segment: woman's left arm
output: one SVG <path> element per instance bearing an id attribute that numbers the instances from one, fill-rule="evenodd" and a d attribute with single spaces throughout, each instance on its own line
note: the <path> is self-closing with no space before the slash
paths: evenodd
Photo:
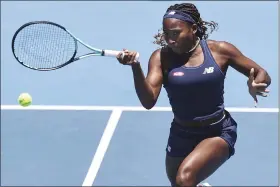
<path id="1" fill-rule="evenodd" d="M 239 72 L 243 74 L 248 77 L 248 81 L 247 82 L 249 90 L 250 95 L 254 98 L 255 102 L 255 107 L 258 101 L 256 96 L 259 95 L 265 97 L 266 97 L 269 91 L 267 88 L 271 83 L 271 79 L 267 71 L 255 62 L 249 58 L 242 54 L 242 52 L 233 45 L 227 42 L 219 42 L 218 47 L 220 53 L 228 59 L 227 61 L 227 65 L 231 66 Z"/>

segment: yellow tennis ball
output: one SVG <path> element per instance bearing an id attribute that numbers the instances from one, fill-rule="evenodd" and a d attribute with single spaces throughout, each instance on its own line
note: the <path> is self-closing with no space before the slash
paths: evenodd
<path id="1" fill-rule="evenodd" d="M 30 95 L 27 93 L 23 93 L 19 95 L 21 96 L 18 97 L 18 101 L 20 105 L 24 107 L 28 106 L 32 103 L 32 99 L 31 95 Z"/>

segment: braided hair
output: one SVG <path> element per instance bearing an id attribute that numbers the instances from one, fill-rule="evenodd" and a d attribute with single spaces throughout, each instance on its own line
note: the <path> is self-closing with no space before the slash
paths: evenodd
<path id="1" fill-rule="evenodd" d="M 197 31 L 195 35 L 201 39 L 207 39 L 209 35 L 209 33 L 211 33 L 217 28 L 218 24 L 212 21 L 210 22 L 203 21 L 200 16 L 200 14 L 198 10 L 194 4 L 190 3 L 184 3 L 180 4 L 175 4 L 169 7 L 166 12 L 168 12 L 172 10 L 177 10 L 185 13 L 190 15 L 195 21 L 198 27 L 201 28 L 201 31 Z M 166 46 L 162 29 L 161 28 L 155 36 L 154 35 L 155 41 L 152 43 L 162 46 Z M 206 27 L 210 27 L 210 32 L 208 33 L 207 34 L 208 28 Z"/>

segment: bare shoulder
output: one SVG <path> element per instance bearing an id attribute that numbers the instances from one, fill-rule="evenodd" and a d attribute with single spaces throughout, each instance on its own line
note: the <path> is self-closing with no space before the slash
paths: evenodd
<path id="1" fill-rule="evenodd" d="M 156 49 L 158 50 L 153 51 L 150 57 L 149 62 L 150 63 L 159 63 L 161 58 L 161 49 Z"/>
<path id="2" fill-rule="evenodd" d="M 153 51 L 150 57 L 148 64 L 148 69 L 149 71 L 160 70 L 162 69 L 162 49 L 155 49 L 157 50 Z"/>
<path id="3" fill-rule="evenodd" d="M 153 51 L 150 57 L 149 64 L 158 65 L 162 65 L 162 63 L 164 63 L 168 57 L 169 56 L 169 52 L 167 48 L 165 47 L 157 49 L 154 51 Z"/>
<path id="4" fill-rule="evenodd" d="M 237 47 L 233 44 L 229 42 L 225 41 L 208 40 L 207 39 L 207 43 L 211 51 L 218 53 L 221 55 L 225 56 L 229 58 L 236 56 L 242 55 L 242 54 Z"/>

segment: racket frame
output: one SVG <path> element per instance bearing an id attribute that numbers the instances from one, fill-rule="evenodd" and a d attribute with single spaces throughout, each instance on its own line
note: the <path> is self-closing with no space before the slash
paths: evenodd
<path id="1" fill-rule="evenodd" d="M 63 67 L 73 62 L 92 56 L 99 56 L 116 57 L 121 52 L 123 57 L 124 53 L 123 51 L 110 50 L 106 49 L 101 49 L 93 47 L 87 44 L 70 32 L 69 30 L 62 26 L 56 23 L 48 21 L 33 21 L 31 22 L 25 23 L 25 24 L 18 28 L 14 35 L 12 39 L 12 51 L 15 58 L 20 64 L 28 68 L 35 70 L 42 71 L 46 71 L 55 70 Z M 25 62 L 20 61 L 18 57 L 16 56 L 14 46 L 15 40 L 19 32 L 26 27 L 27 27 L 35 24 L 48 24 L 56 26 L 60 28 L 69 34 L 73 39 L 75 43 L 75 50 L 71 58 L 66 62 L 62 64 L 55 67 L 47 68 L 41 68 L 31 67 L 26 64 L 23 63 Z M 78 42 L 93 52 L 89 53 L 76 57 L 78 49 Z M 139 53 L 137 53 L 136 60 L 140 59 L 139 58 Z"/>

